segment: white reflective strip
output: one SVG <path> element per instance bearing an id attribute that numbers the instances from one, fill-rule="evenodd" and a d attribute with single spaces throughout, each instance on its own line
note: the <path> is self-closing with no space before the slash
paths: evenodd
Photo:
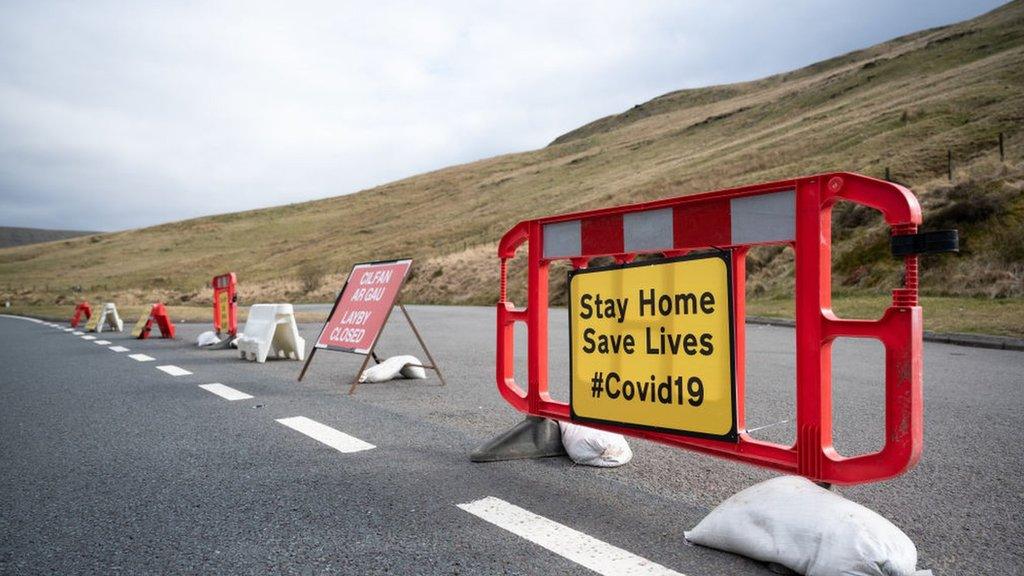
<path id="1" fill-rule="evenodd" d="M 545 258 L 568 257 L 578 256 L 582 253 L 581 242 L 581 225 L 579 220 L 547 224 L 543 225 L 543 252 Z"/>
<path id="2" fill-rule="evenodd" d="M 375 446 L 366 442 L 308 418 L 299 416 L 290 418 L 276 419 L 277 422 L 344 453 L 358 452 L 375 448 Z"/>
<path id="3" fill-rule="evenodd" d="M 80 337 L 84 340 L 96 340 L 97 338 L 96 336 L 88 335 L 84 335 Z"/>
<path id="4" fill-rule="evenodd" d="M 120 353 L 129 351 L 129 349 L 122 346 L 111 346 L 110 345 L 109 350 Z"/>
<path id="5" fill-rule="evenodd" d="M 80 336 L 84 335 L 84 332 L 78 331 L 72 331 L 71 334 L 73 335 Z"/>
<path id="6" fill-rule="evenodd" d="M 488 497 L 474 502 L 458 505 L 459 508 L 602 575 L 647 575 L 684 576 L 675 571 L 561 524 L 494 497 Z"/>
<path id="7" fill-rule="evenodd" d="M 144 354 L 133 354 L 128 356 L 128 357 L 140 362 L 154 361 L 154 358 Z"/>
<path id="8" fill-rule="evenodd" d="M 161 365 L 156 368 L 172 376 L 181 376 L 190 375 L 193 373 L 189 371 L 174 365 Z"/>
<path id="9" fill-rule="evenodd" d="M 210 384 L 199 385 L 199 387 L 230 401 L 244 400 L 254 398 L 250 395 L 219 383 L 212 383 Z"/>
<path id="10" fill-rule="evenodd" d="M 66 332 L 74 332 L 74 329 L 72 328 L 63 328 L 62 330 Z"/>
<path id="11" fill-rule="evenodd" d="M 795 190 L 738 198 L 730 200 L 731 224 L 731 239 L 733 244 L 747 244 L 769 242 L 782 242 L 795 240 Z"/>
<path id="12" fill-rule="evenodd" d="M 623 215 L 623 230 L 624 248 L 626 252 L 635 252 L 664 250 L 673 248 L 673 211 L 670 207 L 664 209 L 627 213 Z"/>
<path id="13" fill-rule="evenodd" d="M 111 345 L 111 342 L 106 340 L 94 340 L 94 344 L 107 346 L 106 345 Z"/>

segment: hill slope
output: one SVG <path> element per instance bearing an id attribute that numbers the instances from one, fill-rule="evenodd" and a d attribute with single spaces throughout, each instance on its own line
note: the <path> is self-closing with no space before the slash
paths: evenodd
<path id="1" fill-rule="evenodd" d="M 95 234 L 95 232 L 85 231 L 56 230 L 36 228 L 8 227 L 0 226 L 0 248 L 4 248 L 18 246 L 48 242 L 70 238 Z"/>
<path id="2" fill-rule="evenodd" d="M 916 33 L 803 68 L 752 82 L 673 92 L 565 134 L 543 149 L 493 158 L 423 174 L 355 194 L 282 207 L 201 218 L 142 229 L 0 250 L 0 296 L 35 305 L 63 303 L 79 296 L 70 287 L 81 284 L 85 296 L 140 303 L 160 298 L 173 302 L 209 302 L 206 284 L 214 273 L 233 270 L 239 273 L 246 302 L 258 299 L 328 300 L 353 262 L 411 255 L 419 262 L 407 293 L 409 301 L 493 304 L 497 293 L 495 241 L 518 220 L 549 214 L 626 203 L 832 170 L 849 170 L 881 177 L 888 166 L 894 179 L 914 187 L 926 207 L 926 224 L 960 225 L 966 236 L 965 255 L 926 264 L 925 290 L 963 295 L 1020 296 L 1024 213 L 1021 129 L 1024 99 L 1024 2 L 1018 0 L 971 21 Z M 837 211 L 836 286 L 854 292 L 880 290 L 899 273 L 884 253 L 884 233 L 869 213 Z M 751 289 L 754 296 L 784 295 L 791 264 L 783 250 L 769 250 L 753 255 Z M 958 169 L 955 185 L 945 181 L 947 149 L 951 149 Z M 995 146 L 998 132 L 1007 134 L 1007 161 L 999 162 Z"/>

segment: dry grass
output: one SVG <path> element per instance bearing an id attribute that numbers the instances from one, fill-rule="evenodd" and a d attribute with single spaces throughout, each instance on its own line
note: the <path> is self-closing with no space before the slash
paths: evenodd
<path id="1" fill-rule="evenodd" d="M 79 297 L 143 305 L 156 300 L 187 306 L 209 303 L 208 278 L 231 269 L 240 275 L 242 300 L 330 301 L 353 262 L 401 257 L 414 257 L 418 264 L 406 300 L 421 302 L 491 304 L 497 296 L 497 264 L 493 248 L 500 235 L 520 219 L 639 201 L 825 171 L 846 170 L 881 176 L 889 165 L 893 178 L 915 188 L 932 217 L 943 209 L 937 200 L 965 204 L 959 192 L 943 193 L 946 149 L 953 149 L 960 179 L 1006 190 L 991 192 L 1004 211 L 967 223 L 970 251 L 962 257 L 931 265 L 940 272 L 925 278 L 926 289 L 963 296 L 1020 297 L 1020 260 L 1013 261 L 1024 226 L 1020 197 L 1024 136 L 1020 133 L 1024 96 L 1024 7 L 1019 0 L 972 21 L 915 34 L 790 72 L 752 82 L 669 93 L 625 112 L 587 125 L 536 151 L 501 156 L 416 176 L 355 194 L 276 208 L 236 213 L 0 251 L 0 295 L 22 307 L 67 306 Z M 891 282 L 895 270 L 877 249 L 877 230 L 868 222 L 839 231 L 836 253 L 844 256 L 839 272 L 844 291 L 873 293 Z M 765 265 L 753 282 L 762 285 L 762 297 L 774 294 L 787 271 L 785 259 Z M 1007 164 L 994 161 L 996 134 L 1007 134 Z M 302 272 L 315 267 L 324 275 L 318 286 Z"/>
<path id="2" fill-rule="evenodd" d="M 1004 299 L 933 297 L 921 298 L 921 305 L 924 311 L 924 328 L 929 331 L 989 334 L 1016 337 L 1024 336 L 1019 320 L 1024 317 L 1024 299 Z M 891 297 L 881 295 L 873 296 L 859 295 L 855 296 L 843 295 L 833 299 L 833 310 L 839 317 L 855 319 L 876 319 L 881 316 L 881 312 L 891 301 Z M 747 303 L 748 316 L 756 316 L 793 319 L 794 304 L 792 298 L 751 299 Z"/>

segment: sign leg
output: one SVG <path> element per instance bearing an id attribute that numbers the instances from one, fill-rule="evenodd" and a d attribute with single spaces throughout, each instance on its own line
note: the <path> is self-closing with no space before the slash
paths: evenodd
<path id="1" fill-rule="evenodd" d="M 349 391 L 349 395 L 354 394 L 356 387 L 359 383 L 359 379 L 366 368 L 373 353 L 372 348 L 369 353 L 364 356 L 364 360 L 361 365 L 356 375 L 353 380 Z"/>
<path id="2" fill-rule="evenodd" d="M 437 374 L 442 386 L 446 385 L 444 378 L 435 360 L 431 354 L 415 325 L 412 320 L 410 315 L 404 305 L 400 303 L 399 306 L 410 326 L 419 343 L 430 361 L 430 366 Z"/>
<path id="3" fill-rule="evenodd" d="M 315 347 L 313 347 L 308 356 L 298 377 L 298 381 L 301 382 L 311 362 L 313 357 L 318 349 Z"/>

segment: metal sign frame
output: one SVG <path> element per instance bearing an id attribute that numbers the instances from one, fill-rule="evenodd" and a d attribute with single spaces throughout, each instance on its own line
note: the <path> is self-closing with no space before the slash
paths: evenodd
<path id="1" fill-rule="evenodd" d="M 402 258 L 401 259 L 385 260 L 358 263 L 354 264 L 326 319 L 322 328 L 301 370 L 297 380 L 301 382 L 305 375 L 317 350 L 322 349 L 363 355 L 364 359 L 349 388 L 349 395 L 353 395 L 359 383 L 359 378 L 365 370 L 371 358 L 377 363 L 381 362 L 375 352 L 377 346 L 395 307 L 400 309 L 429 361 L 430 365 L 414 365 L 417 367 L 432 370 L 437 374 L 442 386 L 447 385 L 441 371 L 407 310 L 403 304 L 399 302 L 401 291 L 409 275 L 412 265 L 412 259 Z M 355 270 L 361 266 L 368 266 L 399 263 L 408 262 L 409 266 L 401 279 L 392 299 L 388 306 L 385 318 L 366 352 L 357 349 L 326 345 L 320 346 L 319 341 L 345 296 L 351 278 Z"/>

